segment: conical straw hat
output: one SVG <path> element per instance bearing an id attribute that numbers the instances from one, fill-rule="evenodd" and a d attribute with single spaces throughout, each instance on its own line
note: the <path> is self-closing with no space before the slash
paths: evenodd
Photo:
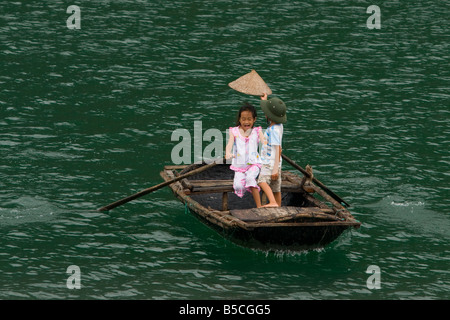
<path id="1" fill-rule="evenodd" d="M 246 94 L 251 95 L 256 95 L 260 96 L 267 92 L 267 95 L 273 94 L 271 90 L 268 86 L 255 70 L 252 70 L 251 72 L 242 76 L 234 81 L 229 83 L 229 86 L 233 89 Z"/>

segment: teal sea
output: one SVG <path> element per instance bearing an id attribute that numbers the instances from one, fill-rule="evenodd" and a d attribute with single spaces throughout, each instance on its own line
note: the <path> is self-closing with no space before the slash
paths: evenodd
<path id="1" fill-rule="evenodd" d="M 92 1 L 18 0 L 0 2 L 0 299 L 156 299 L 179 300 L 189 299 L 350 300 L 449 299 L 450 293 L 450 30 L 448 1 L 364 1 L 172 0 L 102 0 Z M 283 152 L 302 166 L 311 165 L 317 178 L 352 205 L 350 210 L 363 226 L 344 234 L 324 249 L 298 252 L 281 251 L 265 252 L 238 246 L 201 223 L 165 188 L 108 212 L 96 212 L 99 207 L 161 182 L 160 170 L 171 163 L 171 151 L 178 142 L 170 140 L 173 131 L 181 127 L 194 133 L 194 121 L 201 121 L 203 130 L 214 128 L 223 131 L 233 125 L 239 106 L 246 101 L 258 105 L 259 97 L 245 95 L 229 88 L 228 83 L 255 69 L 288 108 L 288 121 L 284 127 Z M 80 29 L 68 29 L 69 5 L 80 6 Z M 67 268 L 79 266 L 81 289 L 69 289 Z M 369 265 L 380 267 L 380 289 L 367 287 Z M 367 27 L 372 13 L 365 12 L 371 4 L 380 7 L 380 29 Z M 260 112 L 256 125 L 267 126 Z"/>

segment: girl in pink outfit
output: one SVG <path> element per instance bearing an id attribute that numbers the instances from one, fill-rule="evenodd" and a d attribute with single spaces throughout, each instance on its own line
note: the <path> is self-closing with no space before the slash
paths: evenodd
<path id="1" fill-rule="evenodd" d="M 235 191 L 235 194 L 242 198 L 246 191 L 250 191 L 253 195 L 257 208 L 261 207 L 260 193 L 260 188 L 257 183 L 257 178 L 259 174 L 261 166 L 261 160 L 258 151 L 259 143 L 264 141 L 263 133 L 261 127 L 253 127 L 256 120 L 256 108 L 250 104 L 246 104 L 239 109 L 236 127 L 229 127 L 229 140 L 226 147 L 226 159 L 232 158 L 231 170 L 235 171 L 233 186 Z"/>

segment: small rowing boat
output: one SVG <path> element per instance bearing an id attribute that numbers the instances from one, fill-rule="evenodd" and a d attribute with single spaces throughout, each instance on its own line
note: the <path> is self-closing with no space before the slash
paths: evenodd
<path id="1" fill-rule="evenodd" d="M 324 247 L 335 240 L 347 229 L 357 228 L 361 225 L 338 199 L 332 192 L 315 179 L 308 172 L 302 177 L 290 171 L 282 171 L 282 206 L 275 208 L 256 208 L 252 195 L 248 193 L 242 198 L 237 197 L 233 192 L 233 182 L 234 172 L 230 169 L 228 164 L 214 164 L 205 170 L 198 168 L 205 167 L 205 163 L 189 165 L 167 165 L 160 174 L 175 195 L 196 217 L 228 239 L 240 245 L 263 250 L 305 250 Z M 291 165 L 296 166 L 289 158 L 285 157 Z"/>

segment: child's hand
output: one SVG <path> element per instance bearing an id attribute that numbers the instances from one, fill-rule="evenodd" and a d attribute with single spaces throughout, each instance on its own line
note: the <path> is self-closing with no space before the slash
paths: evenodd
<path id="1" fill-rule="evenodd" d="M 268 98 L 267 93 L 264 92 L 262 96 L 261 95 L 261 100 L 267 100 L 267 96 Z"/>
<path id="2" fill-rule="evenodd" d="M 232 153 L 226 152 L 225 159 L 227 159 L 227 160 L 235 157 L 234 156 Z"/>
<path id="3" fill-rule="evenodd" d="M 273 180 L 273 181 L 278 179 L 278 172 L 274 173 L 271 175 L 271 180 Z"/>

